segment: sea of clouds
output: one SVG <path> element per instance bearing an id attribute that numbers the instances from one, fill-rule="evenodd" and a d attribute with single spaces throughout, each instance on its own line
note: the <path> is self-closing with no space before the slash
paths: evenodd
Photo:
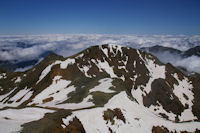
<path id="1" fill-rule="evenodd" d="M 94 45 L 110 44 L 114 44 L 136 48 L 149 47 L 157 45 L 174 48 L 179 50 L 184 51 L 190 48 L 200 45 L 200 35 L 187 36 L 185 35 L 124 35 L 90 34 L 65 34 L 67 35 L 59 34 L 52 35 L 0 35 L 0 61 L 23 61 L 35 59 L 41 60 L 41 56 L 46 52 L 52 51 L 56 53 L 65 57 L 72 55 L 84 49 Z M 178 57 L 169 53 L 164 53 L 159 55 L 159 59 L 165 63 L 169 62 L 176 66 L 181 66 L 187 68 L 187 70 L 196 72 L 200 73 L 200 58 L 196 56 L 185 58 Z"/>

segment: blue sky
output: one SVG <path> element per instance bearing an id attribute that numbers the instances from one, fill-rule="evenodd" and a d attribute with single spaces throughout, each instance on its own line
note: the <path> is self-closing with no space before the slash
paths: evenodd
<path id="1" fill-rule="evenodd" d="M 200 0 L 0 0 L 0 34 L 52 34 L 59 33 L 64 34 L 73 33 L 87 33 L 91 34 L 95 33 L 100 34 L 200 34 Z"/>

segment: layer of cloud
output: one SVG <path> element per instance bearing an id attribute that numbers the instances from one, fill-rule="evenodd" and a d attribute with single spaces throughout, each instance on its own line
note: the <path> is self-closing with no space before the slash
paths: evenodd
<path id="1" fill-rule="evenodd" d="M 195 72 L 200 73 L 200 58 L 196 56 L 192 56 L 190 57 L 174 61 L 174 64 L 172 65 L 179 66 L 180 66 L 187 69 L 189 72 Z"/>
<path id="2" fill-rule="evenodd" d="M 142 36 L 136 35 L 101 35 L 97 34 L 91 35 L 84 34 L 72 35 L 63 35 L 57 34 L 55 35 L 0 35 L 0 61 L 5 61 L 9 60 L 12 61 L 23 61 L 27 60 L 38 59 L 47 52 L 52 51 L 56 53 L 65 57 L 72 55 L 80 51 L 93 45 L 97 45 L 106 44 L 112 43 L 135 48 L 148 47 L 158 45 L 175 48 L 183 51 L 195 46 L 200 45 L 200 36 L 198 35 L 193 36 L 177 35 L 146 35 Z M 191 57 L 190 59 L 186 59 L 182 60 L 178 57 L 175 56 L 168 53 L 161 53 L 159 59 L 164 62 L 170 62 L 177 66 L 185 66 L 188 70 L 193 71 L 199 72 L 200 68 L 199 62 L 196 60 L 199 60 L 199 57 Z M 184 61 L 186 62 L 189 60 L 192 60 L 192 62 L 190 61 L 190 65 L 185 64 Z"/>
<path id="3" fill-rule="evenodd" d="M 195 72 L 200 73 L 200 57 L 195 56 L 187 57 L 182 57 L 181 55 L 175 54 L 168 52 L 161 52 L 163 53 L 158 52 L 156 53 L 151 53 L 154 55 L 160 60 L 164 63 L 170 63 L 174 65 L 174 66 L 181 67 L 187 69 L 188 72 Z"/>

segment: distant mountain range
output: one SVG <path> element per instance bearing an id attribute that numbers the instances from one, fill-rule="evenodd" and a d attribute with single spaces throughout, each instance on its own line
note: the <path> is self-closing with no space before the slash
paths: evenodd
<path id="1" fill-rule="evenodd" d="M 151 53 L 154 54 L 167 52 L 176 55 L 174 56 L 178 55 L 182 57 L 198 56 L 200 57 L 200 46 L 197 46 L 189 49 L 185 51 L 180 51 L 180 50 L 169 47 L 167 47 L 156 45 L 157 46 L 149 47 L 143 47 L 140 49 Z"/>
<path id="2" fill-rule="evenodd" d="M 117 45 L 102 45 L 90 47 L 81 52 L 69 57 L 65 58 L 52 53 L 39 63 L 30 69 L 24 72 L 10 72 L 6 70 L 0 70 L 0 126 L 0 130 L 4 128 L 4 132 L 19 131 L 22 133 L 40 133 L 49 132 L 47 133 L 82 132 L 92 133 L 99 132 L 103 133 L 110 132 L 129 132 L 146 133 L 151 132 L 155 133 L 178 132 L 200 132 L 200 75 L 187 76 L 169 63 L 165 64 L 158 60 L 158 58 L 148 52 L 142 51 L 148 49 L 139 50 L 128 47 L 124 47 Z M 191 53 L 189 52 L 183 52 L 175 49 L 158 46 L 152 48 L 148 48 L 149 51 L 168 51 L 185 56 L 183 53 Z M 198 54 L 198 47 L 187 51 L 195 52 Z"/>
<path id="3" fill-rule="evenodd" d="M 40 60 L 44 58 L 51 53 L 52 53 L 51 51 L 47 51 L 45 52 L 38 56 L 40 57 L 38 58 L 27 60 L 22 60 L 24 61 L 18 60 L 20 61 L 14 60 L 5 60 L 7 61 L 3 60 L 0 60 L 0 68 L 10 71 L 15 71 L 20 69 L 24 70 L 22 69 L 26 69 L 24 71 L 29 69 L 38 63 L 39 63 Z"/>
<path id="4" fill-rule="evenodd" d="M 150 47 L 143 47 L 140 49 L 150 53 L 159 58 L 159 60 L 160 60 L 165 63 L 169 63 L 168 62 L 173 64 L 175 62 L 189 58 L 195 57 L 199 58 L 200 56 L 200 46 L 196 46 L 185 51 L 182 51 L 174 48 L 161 46 L 157 45 L 156 46 Z M 188 70 L 188 68 L 187 67 L 183 65 L 181 66 L 180 67 L 178 62 L 176 65 L 177 68 L 186 74 L 190 74 L 189 75 L 194 73 L 198 73 L 199 72 L 192 70 L 194 71 Z M 191 65 L 195 65 L 193 64 L 191 63 Z"/>

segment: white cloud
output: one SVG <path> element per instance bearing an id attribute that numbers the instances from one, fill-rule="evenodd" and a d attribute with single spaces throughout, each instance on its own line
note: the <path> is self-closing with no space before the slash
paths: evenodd
<path id="1" fill-rule="evenodd" d="M 51 51 L 64 56 L 69 56 L 74 54 L 80 51 L 93 45 L 98 45 L 110 43 L 119 44 L 119 45 L 128 46 L 135 48 L 147 47 L 152 46 L 158 45 L 175 48 L 181 50 L 186 50 L 190 48 L 195 46 L 200 45 L 200 35 L 189 36 L 183 35 L 145 35 L 141 36 L 137 35 L 121 35 L 87 34 L 79 34 L 75 35 L 71 34 L 66 35 L 58 34 L 53 35 L 0 35 L 0 60 L 16 60 L 21 61 L 39 58 L 43 54 L 46 52 Z M 161 53 L 159 58 L 165 62 L 170 62 L 175 65 L 179 65 L 186 66 L 189 70 L 199 72 L 200 66 L 198 63 L 199 57 L 191 57 L 192 63 L 195 63 L 190 65 L 184 64 L 184 60 L 182 60 L 178 57 L 176 57 L 167 53 Z M 25 42 L 26 47 L 21 47 L 24 45 L 17 45 L 17 42 Z M 198 64 L 199 66 L 195 65 Z"/>
<path id="2" fill-rule="evenodd" d="M 193 71 L 199 73 L 200 73 L 200 58 L 196 56 L 192 56 L 187 58 L 186 58 L 178 60 L 177 60 L 173 63 L 176 63 L 173 65 L 178 66 L 179 66 L 187 68 L 188 71 L 193 72 Z"/>

